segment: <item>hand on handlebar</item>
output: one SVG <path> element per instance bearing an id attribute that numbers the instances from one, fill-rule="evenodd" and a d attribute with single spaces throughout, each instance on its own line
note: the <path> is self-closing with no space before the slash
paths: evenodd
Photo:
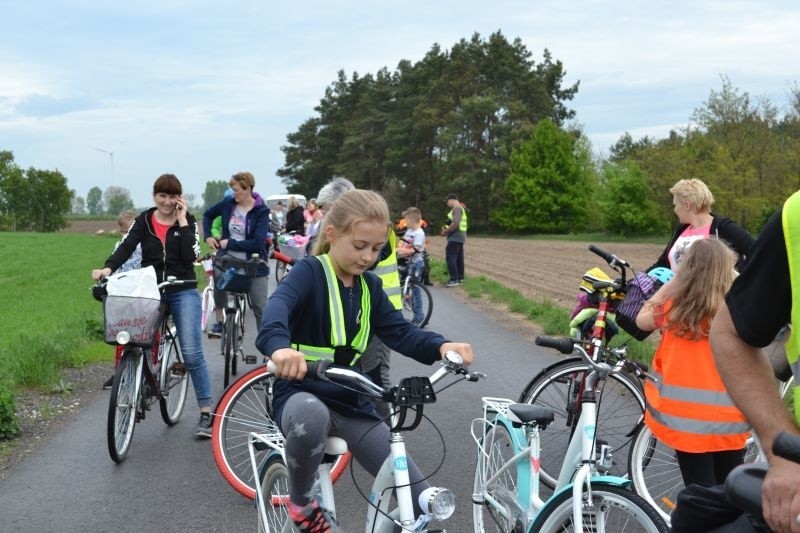
<path id="1" fill-rule="evenodd" d="M 800 523 L 796 522 L 800 515 L 800 486 L 797 481 L 800 477 L 800 464 L 774 456 L 770 462 L 770 467 L 764 480 L 762 491 L 763 516 L 772 530 L 778 532 L 795 532 L 800 531 Z"/>
<path id="2" fill-rule="evenodd" d="M 98 281 L 103 278 L 111 275 L 112 273 L 111 269 L 107 268 L 99 269 L 92 270 L 91 276 L 94 281 Z"/>
<path id="3" fill-rule="evenodd" d="M 474 356 L 471 345 L 467 343 L 445 342 L 440 347 L 440 355 L 444 360 L 445 353 L 449 351 L 457 352 L 462 357 L 464 366 L 468 366 L 474 361 Z"/>
<path id="4" fill-rule="evenodd" d="M 291 380 L 303 380 L 308 370 L 304 354 L 291 348 L 283 348 L 277 350 L 271 354 L 270 358 L 275 366 L 275 374 L 281 378 Z"/>
<path id="5" fill-rule="evenodd" d="M 209 236 L 211 237 L 207 237 L 205 241 L 208 246 L 215 252 L 219 249 L 219 242 L 215 237 Z"/>

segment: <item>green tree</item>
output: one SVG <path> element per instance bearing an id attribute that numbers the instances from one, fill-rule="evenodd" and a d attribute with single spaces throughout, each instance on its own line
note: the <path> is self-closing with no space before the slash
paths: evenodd
<path id="1" fill-rule="evenodd" d="M 87 213 L 86 209 L 85 200 L 82 196 L 77 196 L 75 191 L 72 189 L 73 198 L 71 210 L 71 213 L 75 215 L 83 215 Z"/>
<path id="2" fill-rule="evenodd" d="M 25 172 L 29 199 L 28 211 L 20 216 L 26 219 L 25 230 L 43 232 L 52 232 L 67 227 L 66 214 L 70 212 L 74 192 L 67 187 L 67 178 L 57 171 L 42 170 L 31 168 Z"/>
<path id="3" fill-rule="evenodd" d="M 204 211 L 224 198 L 225 191 L 229 188 L 227 180 L 213 180 L 207 182 L 204 192 L 202 193 L 203 203 L 202 210 Z"/>
<path id="4" fill-rule="evenodd" d="M 125 210 L 133 209 L 134 203 L 130 197 L 130 193 L 128 189 L 120 186 L 108 186 L 103 194 L 103 201 L 107 208 L 107 213 L 115 216 Z"/>
<path id="5" fill-rule="evenodd" d="M 668 226 L 661 215 L 645 176 L 635 163 L 623 163 L 619 164 L 609 163 L 603 166 L 603 186 L 599 207 L 602 217 L 602 224 L 605 230 L 613 234 L 625 236 L 652 234 L 658 231 L 666 230 Z"/>
<path id="6" fill-rule="evenodd" d="M 531 138 L 511 153 L 510 172 L 505 184 L 509 196 L 514 200 L 494 213 L 494 217 L 505 229 L 518 232 L 559 233 L 585 229 L 589 210 L 589 194 L 592 182 L 591 171 L 585 146 L 576 143 L 575 136 L 562 130 L 550 119 L 544 119 L 537 125 Z"/>
<path id="7" fill-rule="evenodd" d="M 89 190 L 86 199 L 86 205 L 89 215 L 99 215 L 104 212 L 103 193 L 101 189 L 95 186 Z"/>

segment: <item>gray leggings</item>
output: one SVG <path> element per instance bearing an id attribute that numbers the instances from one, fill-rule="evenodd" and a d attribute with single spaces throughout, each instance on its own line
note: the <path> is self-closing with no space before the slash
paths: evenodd
<path id="1" fill-rule="evenodd" d="M 281 428 L 286 438 L 285 449 L 289 473 L 289 493 L 291 501 L 298 505 L 306 505 L 314 498 L 313 487 L 318 467 L 322 460 L 327 436 L 336 436 L 345 440 L 353 456 L 370 475 L 376 476 L 390 451 L 389 430 L 386 424 L 376 419 L 365 416 L 346 417 L 330 409 L 314 395 L 306 392 L 292 394 L 284 406 L 281 415 Z M 425 482 L 419 482 L 424 477 L 409 456 L 408 462 L 415 512 L 419 514 L 418 496 L 429 485 Z"/>
<path id="2" fill-rule="evenodd" d="M 253 280 L 250 288 L 248 292 L 256 323 L 256 331 L 260 328 L 263 308 L 267 299 L 268 287 L 268 276 L 256 276 Z M 227 304 L 227 291 L 215 290 L 214 293 L 215 309 L 223 309 Z M 221 270 L 215 268 L 214 279 L 220 279 L 223 274 Z"/>

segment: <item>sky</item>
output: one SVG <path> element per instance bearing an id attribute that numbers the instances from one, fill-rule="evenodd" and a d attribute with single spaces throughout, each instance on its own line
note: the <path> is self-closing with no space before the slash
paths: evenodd
<path id="1" fill-rule="evenodd" d="M 309 117 L 338 72 L 372 74 L 384 66 L 393 71 L 400 60 L 420 61 L 435 43 L 446 49 L 478 32 L 484 38 L 499 30 L 510 41 L 519 37 L 538 62 L 545 48 L 566 67 L 565 87 L 580 81 L 578 95 L 568 104 L 599 157 L 625 132 L 662 138 L 672 129 L 686 126 L 694 110 L 703 106 L 712 91 L 720 91 L 724 75 L 741 92 L 767 98 L 781 109 L 789 104 L 789 92 L 800 80 L 800 3 L 793 1 L 684 1 L 497 0 L 492 2 L 467 0 L 305 0 L 296 2 L 225 0 L 143 0 L 132 2 L 61 0 L 4 0 L 0 9 L 0 150 L 11 150 L 19 167 L 61 171 L 76 194 L 85 198 L 90 187 L 125 186 L 138 207 L 152 205 L 151 184 L 161 173 L 175 173 L 200 205 L 206 181 L 227 179 L 236 171 L 249 170 L 256 176 L 256 190 L 265 195 L 286 192 L 276 172 L 285 162 L 279 146 Z"/>

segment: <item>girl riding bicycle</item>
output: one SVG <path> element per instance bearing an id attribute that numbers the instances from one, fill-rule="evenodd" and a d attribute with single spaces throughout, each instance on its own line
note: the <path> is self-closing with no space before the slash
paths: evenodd
<path id="1" fill-rule="evenodd" d="M 374 477 L 389 453 L 389 428 L 378 420 L 371 402 L 359 394 L 325 382 L 301 381 L 307 371 L 306 360 L 328 360 L 359 369 L 359 358 L 373 335 L 377 335 L 392 349 L 429 365 L 441 359 L 447 350 L 459 352 L 467 365 L 474 359 L 470 344 L 448 342 L 439 334 L 420 330 L 405 320 L 389 301 L 376 275 L 366 271 L 376 260 L 388 237 L 391 226 L 387 204 L 381 196 L 372 191 L 354 190 L 342 194 L 326 211 L 314 255 L 300 261 L 268 301 L 256 346 L 275 362 L 278 378 L 273 391 L 274 414 L 286 439 L 285 450 L 289 475 L 290 517 L 302 533 L 334 531 L 330 516 L 312 500 L 314 478 L 323 457 L 324 445 L 329 434 L 343 438 L 361 465 Z M 425 486 L 419 469 L 411 462 L 409 468 L 415 504 Z"/>

